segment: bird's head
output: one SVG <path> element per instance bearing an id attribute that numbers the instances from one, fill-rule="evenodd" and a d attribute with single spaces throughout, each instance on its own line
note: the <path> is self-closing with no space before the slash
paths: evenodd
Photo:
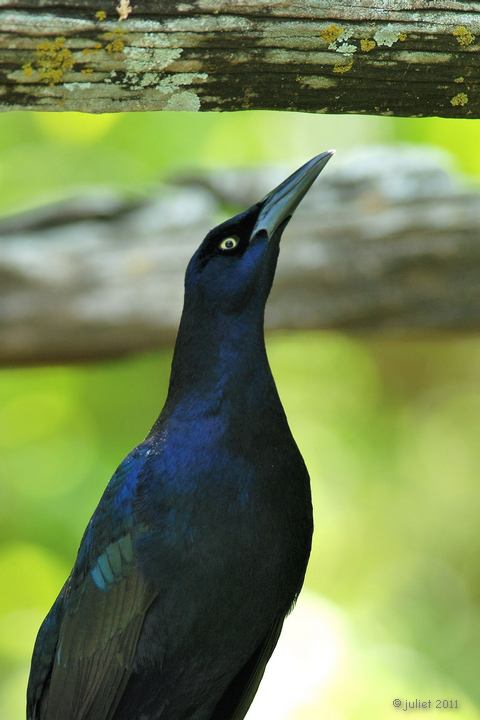
<path id="1" fill-rule="evenodd" d="M 335 152 L 327 151 L 315 157 L 301 167 L 259 202 L 210 231 L 194 254 L 188 266 L 186 276 L 186 300 L 188 296 L 196 306 L 203 305 L 213 315 L 231 315 L 248 308 L 264 308 L 275 274 L 281 236 L 294 211 L 318 175 Z"/>

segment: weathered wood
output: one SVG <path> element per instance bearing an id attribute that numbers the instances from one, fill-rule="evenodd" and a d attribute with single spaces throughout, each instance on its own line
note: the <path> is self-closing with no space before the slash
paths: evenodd
<path id="1" fill-rule="evenodd" d="M 343 163 L 332 163 L 304 200 L 283 241 L 278 274 L 267 310 L 268 328 L 329 328 L 409 335 L 434 330 L 480 330 L 480 195 L 443 168 L 444 162 L 436 155 L 417 148 L 367 150 Z M 220 172 L 166 187 L 155 198 L 126 202 L 115 195 L 95 194 L 38 209 L 0 222 L 0 364 L 55 362 L 111 357 L 155 348 L 173 341 L 181 309 L 184 267 L 195 246 L 229 206 L 252 204 L 285 175 L 285 171 Z"/>
<path id="2" fill-rule="evenodd" d="M 327 0 L 191 0 L 131 0 L 100 2 L 96 0 L 0 0 L 0 105 L 1 109 L 68 110 L 108 112 L 131 110 L 220 110 L 264 109 L 416 116 L 480 117 L 480 2 L 415 0 L 357 0 L 338 2 Z"/>

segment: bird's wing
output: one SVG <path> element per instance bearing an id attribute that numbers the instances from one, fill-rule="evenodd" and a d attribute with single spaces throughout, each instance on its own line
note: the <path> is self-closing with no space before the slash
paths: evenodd
<path id="1" fill-rule="evenodd" d="M 33 654 L 27 694 L 27 720 L 40 720 L 40 705 L 44 692 L 45 687 L 50 677 L 57 643 L 61 617 L 61 613 L 64 591 L 63 589 L 52 608 L 42 624 L 38 633 Z"/>
<path id="2" fill-rule="evenodd" d="M 230 684 L 214 710 L 211 720 L 243 720 L 255 696 L 265 671 L 266 666 L 278 641 L 283 626 L 284 618 L 280 617 L 272 626 L 264 639 Z"/>
<path id="3" fill-rule="evenodd" d="M 38 636 L 34 652 L 28 694 L 29 720 L 108 720 L 112 717 L 130 675 L 138 639 L 147 613 L 155 595 L 135 561 L 133 520 L 131 511 L 137 478 L 144 464 L 138 450 L 136 455 L 130 456 L 118 469 L 86 530 L 73 571 Z"/>

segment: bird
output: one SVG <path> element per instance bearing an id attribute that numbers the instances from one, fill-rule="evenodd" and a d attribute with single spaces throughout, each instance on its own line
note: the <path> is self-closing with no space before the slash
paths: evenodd
<path id="1" fill-rule="evenodd" d="M 185 276 L 184 304 L 173 354 L 169 386 L 164 406 L 148 435 L 120 464 L 105 490 L 81 540 L 74 567 L 41 626 L 34 645 L 27 691 L 27 720 L 242 720 L 249 710 L 286 619 L 302 588 L 311 547 L 313 519 L 309 473 L 290 429 L 268 361 L 264 336 L 264 312 L 276 270 L 281 237 L 297 206 L 335 151 L 323 152 L 307 162 L 260 201 L 209 231 L 189 261 Z"/>

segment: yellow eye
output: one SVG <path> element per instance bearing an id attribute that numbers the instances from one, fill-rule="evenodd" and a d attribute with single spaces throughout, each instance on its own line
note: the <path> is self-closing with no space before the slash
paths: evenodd
<path id="1" fill-rule="evenodd" d="M 219 244 L 219 249 L 223 251 L 229 251 L 233 250 L 237 247 L 239 242 L 238 238 L 234 237 L 227 237 L 222 240 Z"/>

